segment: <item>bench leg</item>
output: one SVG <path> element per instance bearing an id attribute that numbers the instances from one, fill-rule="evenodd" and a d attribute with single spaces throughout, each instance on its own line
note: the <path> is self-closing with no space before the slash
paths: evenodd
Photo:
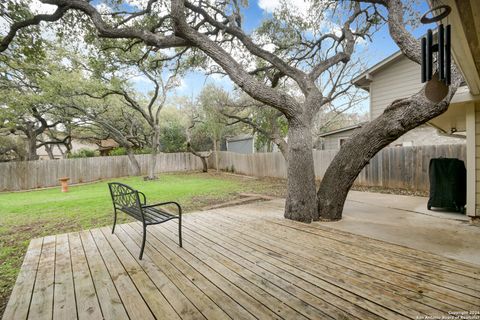
<path id="1" fill-rule="evenodd" d="M 117 218 L 117 212 L 115 207 L 114 210 L 114 220 L 112 230 L 112 235 L 114 232 Z"/>
<path id="2" fill-rule="evenodd" d="M 143 228 L 143 237 L 141 249 L 139 257 L 139 260 L 142 260 L 144 249 L 146 241 L 146 235 L 147 231 L 146 229 L 146 225 L 144 225 Z"/>
<path id="3" fill-rule="evenodd" d="M 181 230 L 182 226 L 182 220 L 180 216 L 179 221 L 179 246 L 182 247 L 182 234 Z"/>

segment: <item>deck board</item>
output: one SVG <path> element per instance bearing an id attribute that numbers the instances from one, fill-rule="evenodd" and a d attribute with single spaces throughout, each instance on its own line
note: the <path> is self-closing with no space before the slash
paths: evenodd
<path id="1" fill-rule="evenodd" d="M 55 280 L 53 301 L 54 301 L 53 319 L 64 320 L 73 319 L 77 319 L 77 311 L 75 305 L 75 296 L 73 278 L 70 251 L 70 246 L 67 234 L 64 234 L 56 236 L 55 272 Z"/>
<path id="2" fill-rule="evenodd" d="M 221 319 L 415 319 L 423 316 L 442 317 L 453 311 L 480 311 L 480 266 L 332 229 L 318 222 L 308 225 L 285 220 L 275 206 L 267 202 L 260 204 L 218 209 L 185 215 L 183 221 L 184 248 L 178 248 L 178 224 L 173 221 L 148 228 L 147 243 L 143 260 L 137 260 L 142 229 L 139 223 L 118 225 L 113 235 L 108 227 L 36 239 L 31 241 L 15 286 L 2 319 Z"/>

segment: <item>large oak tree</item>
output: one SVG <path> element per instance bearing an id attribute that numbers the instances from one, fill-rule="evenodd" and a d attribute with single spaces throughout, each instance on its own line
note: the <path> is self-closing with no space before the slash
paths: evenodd
<path id="1" fill-rule="evenodd" d="M 360 38 L 368 37 L 382 19 L 381 11 L 386 12 L 390 33 L 403 52 L 414 61 L 419 61 L 419 43 L 406 31 L 403 18 L 404 8 L 401 0 L 341 1 L 312 1 L 307 15 L 290 14 L 285 2 L 280 10 L 265 22 L 254 32 L 246 32 L 242 24 L 242 8 L 238 1 L 188 1 L 176 0 L 166 1 L 148 0 L 142 8 L 113 4 L 110 12 L 100 13 L 92 3 L 81 0 L 41 0 L 41 2 L 58 6 L 53 14 L 32 16 L 21 19 L 14 19 L 9 31 L 0 44 L 0 51 L 5 50 L 18 33 L 21 38 L 23 28 L 37 25 L 42 21 L 55 21 L 68 18 L 71 11 L 90 19 L 89 28 L 93 29 L 98 37 L 117 39 L 129 39 L 132 45 L 142 45 L 155 50 L 177 48 L 175 55 L 204 55 L 217 66 L 240 88 L 257 101 L 276 109 L 284 115 L 288 123 L 288 184 L 285 217 L 306 222 L 319 219 L 332 220 L 340 218 L 347 192 L 360 171 L 379 150 L 406 132 L 445 111 L 452 96 L 460 82 L 459 73 L 454 69 L 452 73 L 453 82 L 448 97 L 440 103 L 434 104 L 427 100 L 422 91 L 410 98 L 395 102 L 379 117 L 366 126 L 342 148 L 325 175 L 317 195 L 315 187 L 312 147 L 312 121 L 322 107 L 329 104 L 348 89 L 350 85 L 341 81 L 342 70 L 353 61 L 355 48 Z M 285 79 L 294 90 L 280 90 L 274 87 L 278 78 Z M 251 66 L 248 62 L 260 60 L 264 64 Z M 330 78 L 330 85 L 326 87 L 318 85 Z"/>

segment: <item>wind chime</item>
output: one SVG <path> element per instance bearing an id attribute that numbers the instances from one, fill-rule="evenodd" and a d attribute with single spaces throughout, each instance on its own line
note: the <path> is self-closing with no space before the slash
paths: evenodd
<path id="1" fill-rule="evenodd" d="M 437 28 L 437 43 L 434 45 L 433 33 L 431 29 L 428 29 L 426 37 L 421 38 L 421 54 L 422 58 L 421 69 L 421 83 L 427 82 L 425 89 L 425 94 L 428 99 L 436 103 L 440 102 L 448 93 L 448 87 L 451 82 L 451 26 L 448 24 L 444 27 L 443 23 L 440 23 Z M 422 16 L 421 23 L 428 24 L 440 21 L 448 16 L 452 9 L 446 5 L 442 5 L 433 8 Z M 437 71 L 433 74 L 434 54 L 436 52 Z M 428 14 L 440 11 L 437 16 L 427 17 Z"/>

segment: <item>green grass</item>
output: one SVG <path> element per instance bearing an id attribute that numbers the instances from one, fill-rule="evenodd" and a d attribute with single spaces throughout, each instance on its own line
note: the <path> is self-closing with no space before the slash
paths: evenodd
<path id="1" fill-rule="evenodd" d="M 59 188 L 22 192 L 0 193 L 0 317 L 1 317 L 17 275 L 30 240 L 34 238 L 50 235 L 93 228 L 112 224 L 112 205 L 106 181 L 76 186 L 71 186 L 68 193 L 61 193 Z M 284 182 L 280 180 L 266 179 L 254 179 L 232 175 L 216 174 L 189 173 L 185 174 L 162 174 L 158 180 L 152 181 L 143 181 L 141 177 L 119 178 L 110 181 L 118 181 L 129 185 L 145 193 L 149 203 L 164 201 L 178 201 L 186 212 L 197 210 L 207 205 L 228 201 L 236 198 L 240 192 L 254 192 L 272 195 L 281 195 L 284 191 Z M 120 223 L 132 221 L 121 213 L 118 218 Z"/>

